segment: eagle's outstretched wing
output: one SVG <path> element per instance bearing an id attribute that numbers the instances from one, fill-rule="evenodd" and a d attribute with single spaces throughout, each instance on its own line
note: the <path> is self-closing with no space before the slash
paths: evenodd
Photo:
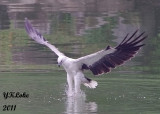
<path id="1" fill-rule="evenodd" d="M 148 36 L 144 36 L 144 32 L 137 36 L 136 34 L 138 31 L 137 29 L 129 38 L 129 34 L 126 35 L 126 36 L 121 43 L 117 46 L 113 48 L 109 46 L 105 49 L 89 55 L 82 57 L 77 59 L 77 63 L 81 69 L 91 70 L 94 75 L 98 75 L 109 72 L 111 69 L 122 64 L 126 61 L 134 57 L 137 52 L 144 44 L 142 44 L 142 41 Z"/>
<path id="2" fill-rule="evenodd" d="M 32 27 L 31 23 L 29 22 L 27 18 L 25 18 L 25 27 L 26 31 L 30 37 L 38 43 L 46 46 L 50 48 L 55 54 L 59 56 L 63 56 L 64 54 L 59 51 L 56 47 L 48 42 L 36 29 Z"/>

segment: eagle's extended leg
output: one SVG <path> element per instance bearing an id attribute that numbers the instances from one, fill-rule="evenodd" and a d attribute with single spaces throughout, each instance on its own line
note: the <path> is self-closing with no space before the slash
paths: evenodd
<path id="1" fill-rule="evenodd" d="M 82 75 L 81 74 L 83 73 L 77 73 L 74 77 L 75 91 L 75 93 L 77 93 L 81 92 L 80 85 L 81 87 L 81 79 Z"/>
<path id="2" fill-rule="evenodd" d="M 67 78 L 68 88 L 68 92 L 69 94 L 73 94 L 73 77 L 67 73 Z"/>

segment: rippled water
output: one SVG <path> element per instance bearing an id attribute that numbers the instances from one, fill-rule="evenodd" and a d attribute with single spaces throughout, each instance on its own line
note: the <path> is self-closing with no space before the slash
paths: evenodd
<path id="1" fill-rule="evenodd" d="M 0 3 L 0 109 L 1 107 L 0 113 L 4 113 L 3 108 L 4 105 L 16 105 L 17 107 L 15 111 L 9 111 L 10 113 L 21 114 L 71 114 L 90 114 L 88 113 L 106 114 L 160 114 L 160 74 L 160 63 L 159 59 L 160 53 L 159 49 L 160 37 L 159 31 L 160 25 L 159 18 L 160 2 L 157 0 L 115 0 L 103 0 L 99 1 L 95 0 L 74 0 L 38 0 L 40 1 L 32 0 L 2 0 Z M 56 62 L 57 56 L 47 48 L 41 45 L 37 44 L 28 37 L 24 29 L 24 18 L 26 17 L 30 20 L 34 27 L 44 34 L 45 38 L 57 47 L 69 57 L 77 58 L 97 51 L 104 48 L 108 45 L 115 46 L 122 40 L 127 33 L 132 33 L 136 30 L 145 31 L 148 36 L 145 42 L 146 45 L 139 52 L 136 57 L 122 66 L 115 69 L 111 72 L 95 78 L 90 72 L 84 72 L 87 76 L 99 82 L 98 87 L 94 90 L 86 88 L 82 86 L 83 93 L 81 95 L 73 97 L 67 97 L 65 92 L 66 90 L 66 74 L 64 70 L 58 67 Z M 3 92 L 11 92 L 25 92 L 29 94 L 29 98 L 9 98 L 5 100 L 3 96 Z"/>

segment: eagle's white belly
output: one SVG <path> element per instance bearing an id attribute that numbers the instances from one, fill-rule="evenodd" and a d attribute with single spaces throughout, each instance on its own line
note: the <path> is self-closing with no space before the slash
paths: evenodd
<path id="1" fill-rule="evenodd" d="M 82 72 L 81 71 L 78 67 L 77 64 L 75 64 L 74 60 L 70 59 L 68 59 L 62 64 L 64 68 L 68 74 L 73 76 L 77 75 L 78 72 Z"/>

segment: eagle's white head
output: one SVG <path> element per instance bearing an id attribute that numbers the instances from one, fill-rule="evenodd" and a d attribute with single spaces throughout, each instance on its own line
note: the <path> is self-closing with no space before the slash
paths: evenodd
<path id="1" fill-rule="evenodd" d="M 64 56 L 59 56 L 57 60 L 59 68 L 62 64 L 63 66 L 64 61 L 68 58 Z"/>

